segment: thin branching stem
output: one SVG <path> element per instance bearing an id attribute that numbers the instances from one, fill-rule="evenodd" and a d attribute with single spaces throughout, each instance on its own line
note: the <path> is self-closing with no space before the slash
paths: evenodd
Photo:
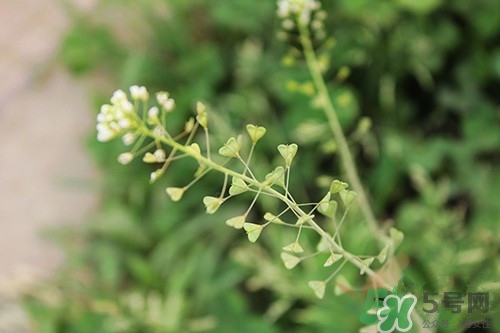
<path id="1" fill-rule="evenodd" d="M 326 85 L 322 75 L 321 68 L 312 44 L 309 31 L 306 25 L 299 23 L 298 26 L 300 33 L 300 39 L 304 52 L 307 65 L 313 80 L 314 85 L 316 89 L 320 103 L 328 120 L 328 123 L 338 147 L 343 167 L 354 190 L 357 193 L 359 205 L 368 225 L 377 238 L 385 244 L 385 237 L 382 231 L 379 227 L 358 174 L 357 168 L 355 164 L 342 128 L 340 124 Z"/>
<path id="2" fill-rule="evenodd" d="M 333 238 L 314 221 L 301 207 L 287 196 L 279 192 L 273 188 L 249 177 L 218 164 L 214 161 L 200 154 L 195 154 L 185 146 L 165 136 L 163 136 L 158 139 L 173 149 L 180 151 L 195 158 L 198 162 L 205 165 L 209 168 L 224 174 L 242 179 L 247 183 L 261 189 L 262 193 L 267 193 L 275 197 L 285 203 L 297 216 L 305 218 L 309 226 L 317 232 L 322 238 L 326 240 L 328 244 L 335 252 L 343 255 L 346 260 L 361 270 L 365 270 L 367 274 L 379 283 L 382 287 L 391 289 L 391 286 L 370 268 L 365 267 L 365 263 L 357 256 L 347 251 L 335 242 Z M 144 134 L 151 137 L 155 137 L 154 132 L 142 124 L 140 130 Z"/>

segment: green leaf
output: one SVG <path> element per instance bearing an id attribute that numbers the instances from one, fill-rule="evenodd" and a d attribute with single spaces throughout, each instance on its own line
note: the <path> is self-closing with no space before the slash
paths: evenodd
<path id="1" fill-rule="evenodd" d="M 300 244 L 299 245 L 298 241 L 295 241 L 283 247 L 283 250 L 286 251 L 296 253 L 303 253 L 304 251 Z"/>
<path id="2" fill-rule="evenodd" d="M 254 243 L 260 236 L 261 232 L 264 227 L 265 226 L 257 224 L 251 223 L 244 223 L 243 227 L 247 234 L 247 236 L 250 242 Z"/>
<path id="3" fill-rule="evenodd" d="M 407 10 L 412 11 L 416 13 L 425 14 L 430 12 L 439 6 L 442 2 L 441 0 L 421 0 L 417 1 L 409 0 L 399 0 L 395 2 L 401 7 Z"/>
<path id="4" fill-rule="evenodd" d="M 230 188 L 229 189 L 229 194 L 232 195 L 237 195 L 245 192 L 248 190 L 248 186 L 247 185 L 241 178 L 237 177 L 233 177 L 232 180 L 232 184 Z"/>
<path id="5" fill-rule="evenodd" d="M 288 269 L 293 269 L 301 260 L 302 259 L 298 257 L 293 255 L 286 252 L 282 252 L 281 254 L 281 258 L 283 262 L 285 267 Z"/>
<path id="6" fill-rule="evenodd" d="M 308 285 L 313 291 L 318 298 L 321 299 L 323 298 L 326 290 L 326 285 L 325 281 L 310 281 L 309 280 Z"/>
<path id="7" fill-rule="evenodd" d="M 290 167 L 291 164 L 296 153 L 298 149 L 298 148 L 297 144 L 293 143 L 289 145 L 281 144 L 277 147 L 277 148 L 279 152 L 284 159 L 285 161 L 286 167 Z"/>
<path id="8" fill-rule="evenodd" d="M 265 134 L 266 133 L 266 129 L 264 127 L 252 125 L 253 124 L 248 124 L 246 127 L 248 133 L 254 144 L 260 140 Z"/>
<path id="9" fill-rule="evenodd" d="M 227 225 L 236 229 L 242 229 L 245 223 L 246 215 L 240 215 L 242 216 L 237 216 L 226 220 L 226 225 Z"/>
<path id="10" fill-rule="evenodd" d="M 208 214 L 212 214 L 216 212 L 222 203 L 223 203 L 224 199 L 216 197 L 207 196 L 203 198 L 203 202 L 206 207 L 206 210 Z"/>
<path id="11" fill-rule="evenodd" d="M 241 144 L 236 138 L 232 137 L 230 138 L 229 138 L 225 145 L 219 149 L 219 154 L 223 156 L 228 157 L 237 158 L 239 155 L 239 151 L 241 148 Z"/>
<path id="12" fill-rule="evenodd" d="M 148 286 L 155 286 L 160 280 L 157 273 L 154 268 L 146 259 L 136 254 L 129 257 L 127 261 L 127 265 L 130 271 L 133 278 L 143 285 Z"/>

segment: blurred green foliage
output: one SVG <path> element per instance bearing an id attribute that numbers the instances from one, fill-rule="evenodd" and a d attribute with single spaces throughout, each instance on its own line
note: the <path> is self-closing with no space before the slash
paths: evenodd
<path id="1" fill-rule="evenodd" d="M 326 76 L 339 116 L 356 155 L 360 172 L 380 219 L 394 224 L 407 235 L 399 256 L 407 287 L 418 295 L 424 286 L 437 291 L 468 290 L 482 289 L 499 297 L 500 253 L 500 168 L 500 7 L 497 0 L 432 0 L 410 1 L 336 0 L 322 3 L 328 14 L 327 31 L 335 41 L 329 55 L 332 66 Z M 246 209 L 243 202 L 236 202 L 214 215 L 205 215 L 199 193 L 212 194 L 218 180 L 204 180 L 179 203 L 170 202 L 164 192 L 165 185 L 179 185 L 195 171 L 191 165 L 175 165 L 153 187 L 147 182 L 150 169 L 138 161 L 125 168 L 115 161 L 123 147 L 120 142 L 104 145 L 96 143 L 93 132 L 88 147 L 103 173 L 100 208 L 85 227 L 58 232 L 57 239 L 67 252 L 67 262 L 55 278 L 25 301 L 39 332 L 355 332 L 359 327 L 364 300 L 346 294 L 335 296 L 331 285 L 324 300 L 317 301 L 305 282 L 325 274 L 317 262 L 306 263 L 293 271 L 286 270 L 279 260 L 280 249 L 289 235 L 281 230 L 265 233 L 262 243 L 249 245 L 245 237 L 222 222 Z M 301 144 L 292 189 L 303 200 L 319 200 L 316 188 L 324 183 L 321 176 L 344 178 L 334 154 L 335 144 L 325 126 L 324 116 L 312 108 L 308 97 L 298 92 L 309 76 L 304 66 L 284 67 L 282 60 L 287 48 L 274 37 L 279 28 L 273 1 L 184 0 L 131 2 L 102 0 L 93 14 L 75 13 L 75 20 L 62 45 L 60 59 L 74 74 L 108 73 L 111 85 L 143 84 L 154 90 L 169 90 L 179 106 L 171 118 L 174 128 L 191 115 L 195 100 L 205 100 L 212 108 L 218 144 L 248 123 L 264 124 L 269 131 L 256 156 L 255 166 L 263 174 L 272 167 L 275 145 L 293 140 Z M 368 231 L 362 221 L 352 219 L 346 229 L 346 243 L 358 252 L 370 247 L 363 242 Z M 500 332 L 498 309 L 489 309 L 493 331 Z M 135 27 L 113 17 L 127 8 L 126 14 L 135 18 Z M 467 312 L 455 316 L 456 325 L 439 332 L 458 332 Z M 361 117 L 371 118 L 372 131 L 357 131 Z M 354 286 L 363 283 L 353 269 L 344 274 Z M 111 93 L 112 89 L 95 94 L 96 107 Z M 127 40 L 138 25 L 141 42 Z M 276 202 L 262 201 L 260 212 L 270 210 Z"/>

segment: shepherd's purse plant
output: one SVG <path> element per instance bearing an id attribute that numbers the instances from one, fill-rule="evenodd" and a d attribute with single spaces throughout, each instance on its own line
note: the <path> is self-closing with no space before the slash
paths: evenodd
<path id="1" fill-rule="evenodd" d="M 248 208 L 237 215 L 226 220 L 225 224 L 230 227 L 244 230 L 249 241 L 253 243 L 271 226 L 296 229 L 296 238 L 290 243 L 282 244 L 281 260 L 287 269 L 292 269 L 303 261 L 313 257 L 322 256 L 326 258 L 322 264 L 332 270 L 326 279 L 308 281 L 308 285 L 317 297 L 324 298 L 327 284 L 340 275 L 345 265 L 353 265 L 361 275 L 369 276 L 373 284 L 388 289 L 394 288 L 384 278 L 373 269 L 374 263 L 381 267 L 387 264 L 403 240 L 403 234 L 395 228 L 382 228 L 376 219 L 362 184 L 345 135 L 343 131 L 323 77 L 324 73 L 329 69 L 329 60 L 325 54 L 330 42 L 323 28 L 323 22 L 327 15 L 321 8 L 320 2 L 313 0 L 278 0 L 278 14 L 282 28 L 278 36 L 290 42 L 290 52 L 285 57 L 285 64 L 292 65 L 305 62 L 312 81 L 297 84 L 308 92 L 315 108 L 324 112 L 333 138 L 337 146 L 342 166 L 347 176 L 346 182 L 336 178 L 317 202 L 298 202 L 290 189 L 290 182 L 294 174 L 294 158 L 300 158 L 300 149 L 296 143 L 286 142 L 277 146 L 276 154 L 281 157 L 282 163 L 269 170 L 265 175 L 258 174 L 253 166 L 258 143 L 266 138 L 267 129 L 259 124 L 246 124 L 246 133 L 228 138 L 223 147 L 215 147 L 212 143 L 212 122 L 210 106 L 198 101 L 193 116 L 185 121 L 184 128 L 176 132 L 169 122 L 169 118 L 176 108 L 175 99 L 167 92 L 158 92 L 152 97 L 146 87 L 135 85 L 130 87 L 128 94 L 122 90 L 115 91 L 109 103 L 102 106 L 97 118 L 97 139 L 103 143 L 119 137 L 128 149 L 118 156 L 118 162 L 125 165 L 137 159 L 157 167 L 150 175 L 150 182 L 154 183 L 180 159 L 190 159 L 199 166 L 192 179 L 184 181 L 183 185 L 173 184 L 164 190 L 172 201 L 178 201 L 199 181 L 210 174 L 221 179 L 220 188 L 202 198 L 207 214 L 214 214 L 223 205 L 234 197 L 249 193 Z M 378 246 L 378 252 L 370 254 L 356 253 L 343 246 L 341 231 L 350 209 L 358 205 L 364 220 Z M 256 219 L 251 213 L 257 201 L 264 196 L 280 201 L 283 210 L 271 211 Z M 307 248 L 302 240 L 306 233 L 316 233 L 319 240 L 316 248 Z M 417 312 L 413 312 L 415 319 L 420 322 Z"/>

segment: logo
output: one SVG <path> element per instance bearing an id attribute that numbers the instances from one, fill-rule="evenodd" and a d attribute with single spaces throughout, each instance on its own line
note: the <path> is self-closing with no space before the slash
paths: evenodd
<path id="1" fill-rule="evenodd" d="M 485 316 L 492 306 L 489 293 L 485 292 L 467 292 L 467 312 L 471 318 L 465 321 L 450 321 L 451 317 L 446 315 L 448 312 L 453 315 L 462 312 L 462 306 L 465 302 L 462 292 L 454 291 L 448 291 L 443 293 L 443 297 L 439 303 L 434 297 L 439 297 L 438 292 L 430 292 L 424 291 L 423 296 L 422 312 L 429 314 L 429 318 L 424 320 L 422 324 L 422 328 L 448 328 L 453 323 L 476 328 L 490 328 L 490 322 Z M 365 301 L 364 308 L 365 312 L 360 317 L 360 321 L 367 326 L 377 325 L 377 333 L 407 332 L 412 328 L 413 324 L 411 316 L 417 302 L 417 296 L 410 294 L 404 294 L 398 293 L 395 287 L 392 293 L 386 289 L 369 289 Z M 440 314 L 439 320 L 431 316 L 439 310 Z"/>
<path id="2" fill-rule="evenodd" d="M 396 329 L 401 332 L 408 332 L 412 327 L 411 313 L 416 305 L 417 300 L 414 295 L 406 295 L 400 298 L 399 296 L 393 295 L 388 295 L 383 302 L 384 306 L 377 311 L 377 316 L 380 321 L 377 326 L 378 331 L 381 333 L 391 333 Z"/>
<path id="3" fill-rule="evenodd" d="M 361 322 L 367 325 L 372 325 L 378 322 L 377 329 L 379 333 L 391 333 L 397 329 L 400 332 L 407 332 L 412 328 L 413 324 L 411 318 L 411 314 L 417 302 L 417 298 L 413 295 L 397 295 L 391 294 L 385 289 L 369 289 L 365 303 L 365 310 L 368 311 L 360 316 Z"/>

